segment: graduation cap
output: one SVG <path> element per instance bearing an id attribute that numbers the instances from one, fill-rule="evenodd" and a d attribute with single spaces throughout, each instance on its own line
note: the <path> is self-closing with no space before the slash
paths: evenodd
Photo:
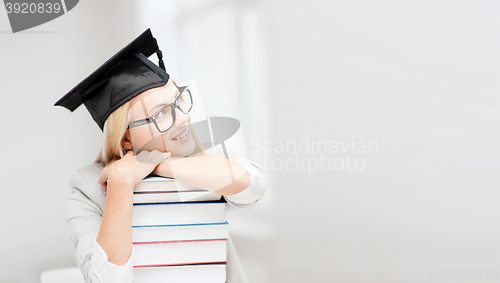
<path id="1" fill-rule="evenodd" d="M 96 70 L 72 89 L 55 103 L 54 106 L 62 106 L 73 112 L 77 108 L 83 103 L 91 115 L 102 131 L 106 119 L 113 111 L 137 95 L 149 89 L 165 85 L 169 79 L 169 75 L 166 71 L 162 58 L 162 53 L 157 44 L 156 39 L 152 36 L 151 29 L 147 30 L 109 59 Z M 148 59 L 155 52 L 159 60 L 159 67 Z"/>

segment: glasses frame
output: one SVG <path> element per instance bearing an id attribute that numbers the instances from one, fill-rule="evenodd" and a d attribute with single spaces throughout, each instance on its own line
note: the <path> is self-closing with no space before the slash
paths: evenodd
<path id="1" fill-rule="evenodd" d="M 150 123 L 154 123 L 158 131 L 161 133 L 167 132 L 169 130 L 174 126 L 176 118 L 176 113 L 175 108 L 179 109 L 182 113 L 187 114 L 190 112 L 193 106 L 193 100 L 192 95 L 187 85 L 183 87 L 179 87 L 180 92 L 174 101 L 174 102 L 163 107 L 148 118 L 143 119 L 130 122 L 128 128 L 132 128 L 144 125 Z M 164 131 L 161 130 L 156 121 L 156 116 L 161 112 L 168 107 L 172 107 L 172 125 Z M 181 96 L 186 90 L 189 95 L 191 106 L 186 112 L 182 110 L 179 104 L 179 100 Z"/>

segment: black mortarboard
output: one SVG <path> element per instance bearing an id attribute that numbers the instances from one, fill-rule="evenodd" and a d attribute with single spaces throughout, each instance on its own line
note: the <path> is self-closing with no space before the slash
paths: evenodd
<path id="1" fill-rule="evenodd" d="M 151 29 L 147 30 L 109 59 L 96 70 L 56 102 L 53 106 L 62 106 L 72 111 L 79 107 L 82 103 L 86 106 L 92 117 L 102 130 L 106 119 L 113 111 L 135 96 L 149 89 L 165 85 L 169 79 L 168 73 L 166 73 L 162 58 L 162 54 L 157 44 L 156 39 L 152 36 Z M 157 52 L 160 68 L 146 58 Z"/>

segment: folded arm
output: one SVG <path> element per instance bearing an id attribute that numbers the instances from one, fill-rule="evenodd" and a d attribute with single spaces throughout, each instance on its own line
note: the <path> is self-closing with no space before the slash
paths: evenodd
<path id="1" fill-rule="evenodd" d="M 223 195 L 228 203 L 227 206 L 230 209 L 240 209 L 247 210 L 253 207 L 263 196 L 267 187 L 267 183 L 262 168 L 256 163 L 244 158 L 231 158 L 227 159 L 222 155 L 206 155 L 204 156 L 182 158 L 171 158 L 157 166 L 153 173 L 157 175 L 174 178 L 198 187 Z"/>
<path id="2" fill-rule="evenodd" d="M 94 200 L 94 197 L 84 192 L 83 188 L 89 188 L 90 184 L 83 175 L 77 172 L 73 177 L 71 181 L 71 192 L 68 201 L 68 222 L 70 229 L 70 238 L 75 247 L 75 258 L 84 278 L 87 283 L 99 283 L 103 282 L 110 283 L 118 282 L 123 283 L 132 282 L 133 278 L 133 267 L 131 261 L 133 254 L 133 249 L 131 252 L 128 261 L 122 265 L 115 264 L 108 261 L 108 256 L 96 240 L 98 235 L 102 220 L 103 211 Z"/>
<path id="3" fill-rule="evenodd" d="M 174 178 L 203 189 L 223 195 L 233 195 L 247 188 L 250 182 L 250 176 L 243 166 L 233 158 L 226 159 L 224 155 L 205 155 L 201 156 L 178 158 L 170 158 L 157 166 L 153 173 L 157 175 Z"/>

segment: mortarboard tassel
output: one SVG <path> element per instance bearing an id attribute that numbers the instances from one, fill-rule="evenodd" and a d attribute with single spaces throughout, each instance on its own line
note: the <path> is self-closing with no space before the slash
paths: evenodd
<path id="1" fill-rule="evenodd" d="M 156 52 L 157 56 L 159 60 L 159 67 L 165 71 L 166 71 L 164 63 L 162 58 L 163 58 L 161 50 L 158 48 Z"/>

